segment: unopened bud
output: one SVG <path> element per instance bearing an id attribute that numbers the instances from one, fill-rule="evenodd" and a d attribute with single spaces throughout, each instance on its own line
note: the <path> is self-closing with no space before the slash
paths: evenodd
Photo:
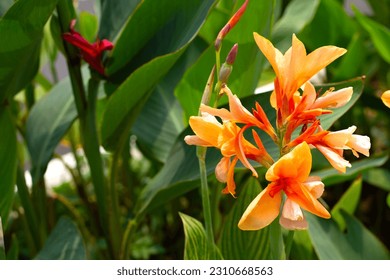
<path id="1" fill-rule="evenodd" d="M 232 71 L 233 67 L 225 62 L 225 63 L 222 64 L 219 75 L 219 82 L 221 82 L 223 84 L 227 83 L 227 81 Z"/>
<path id="2" fill-rule="evenodd" d="M 227 81 L 231 73 L 233 68 L 232 66 L 236 58 L 238 50 L 238 44 L 235 44 L 230 51 L 226 59 L 225 63 L 222 64 L 219 74 L 219 80 L 222 84 L 227 83 Z"/>
<path id="3" fill-rule="evenodd" d="M 226 59 L 226 63 L 229 65 L 233 65 L 234 62 L 236 58 L 238 50 L 238 45 L 236 42 L 232 48 L 228 54 L 228 55 Z"/>
<path id="4" fill-rule="evenodd" d="M 222 28 L 220 32 L 219 32 L 214 45 L 217 52 L 218 50 L 219 52 L 222 42 L 223 39 L 229 32 L 237 23 L 238 22 L 245 11 L 249 0 L 246 0 L 243 4 L 237 11 L 229 20 L 226 25 Z"/>

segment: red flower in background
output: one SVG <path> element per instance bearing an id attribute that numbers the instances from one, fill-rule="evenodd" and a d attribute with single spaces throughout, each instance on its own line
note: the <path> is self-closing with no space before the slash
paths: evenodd
<path id="1" fill-rule="evenodd" d="M 64 40 L 75 46 L 80 49 L 81 55 L 84 60 L 94 69 L 100 73 L 101 75 L 105 75 L 103 65 L 101 60 L 103 51 L 110 50 L 115 46 L 111 42 L 105 39 L 103 40 L 96 39 L 98 40 L 94 43 L 89 43 L 86 39 L 82 37 L 82 35 L 74 30 L 74 27 L 76 23 L 75 19 L 71 21 L 70 28 L 70 32 L 62 35 Z"/>

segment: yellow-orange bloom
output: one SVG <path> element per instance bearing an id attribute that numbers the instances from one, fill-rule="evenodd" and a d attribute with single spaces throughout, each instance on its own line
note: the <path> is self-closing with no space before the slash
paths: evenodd
<path id="1" fill-rule="evenodd" d="M 330 214 L 321 204 L 317 199 L 322 195 L 324 186 L 318 177 L 309 177 L 312 163 L 312 158 L 309 146 L 305 141 L 295 147 L 291 152 L 283 156 L 269 168 L 266 174 L 266 179 L 271 183 L 253 200 L 244 213 L 238 225 L 241 230 L 257 230 L 265 227 L 271 223 L 279 214 L 282 201 L 282 191 L 286 194 L 287 198 L 286 202 L 283 208 L 280 221 L 281 225 L 289 229 L 303 229 L 308 227 L 300 207 L 318 216 L 325 218 L 330 218 Z"/>
<path id="2" fill-rule="evenodd" d="M 244 128 L 238 127 L 234 121 L 225 121 L 221 123 L 212 115 L 206 112 L 202 112 L 202 116 L 194 116 L 190 117 L 189 124 L 196 135 L 187 135 L 184 139 L 187 144 L 208 147 L 214 147 L 219 148 L 223 157 L 216 167 L 215 171 L 216 177 L 220 182 L 227 183 L 224 193 L 229 193 L 235 195 L 234 169 L 238 160 L 240 160 L 244 166 L 252 171 L 253 176 L 257 177 L 258 175 L 255 169 L 250 163 L 247 158 L 252 159 L 261 163 L 264 158 L 268 156 L 256 132 L 253 131 L 253 136 L 258 147 L 252 144 L 243 137 Z"/>
<path id="3" fill-rule="evenodd" d="M 382 102 L 388 107 L 390 108 L 390 90 L 388 90 L 384 92 L 381 97 Z"/>
<path id="4" fill-rule="evenodd" d="M 269 40 L 254 32 L 254 38 L 258 46 L 270 63 L 276 74 L 282 94 L 288 96 L 289 100 L 297 90 L 313 76 L 322 69 L 331 63 L 346 52 L 345 49 L 333 46 L 324 46 L 317 49 L 307 55 L 305 47 L 301 41 L 294 35 L 292 37 L 292 47 L 289 48 L 284 55 L 277 49 L 273 45 Z"/>

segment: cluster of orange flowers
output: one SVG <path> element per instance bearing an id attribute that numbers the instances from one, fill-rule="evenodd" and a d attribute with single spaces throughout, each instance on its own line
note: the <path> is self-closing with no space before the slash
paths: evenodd
<path id="1" fill-rule="evenodd" d="M 324 114 L 332 113 L 331 109 L 345 105 L 351 98 L 353 91 L 351 87 L 338 90 L 330 89 L 320 96 L 309 81 L 312 76 L 345 53 L 345 49 L 332 46 L 324 46 L 308 54 L 302 42 L 293 34 L 291 47 L 284 55 L 268 40 L 255 32 L 254 38 L 258 46 L 270 63 L 276 74 L 273 91 L 270 101 L 276 112 L 276 123 L 273 127 L 260 104 L 256 103 L 251 112 L 244 107 L 237 96 L 225 85 L 221 87 L 221 94 L 227 94 L 229 101 L 229 109 L 217 109 L 201 103 L 200 109 L 201 115 L 191 117 L 189 123 L 195 134 L 184 137 L 187 144 L 219 148 L 223 157 L 215 168 L 216 179 L 227 184 L 223 192 L 235 195 L 234 169 L 238 161 L 251 171 L 254 177 L 259 177 L 250 161 L 258 162 L 268 169 L 265 176 L 269 184 L 251 203 L 243 214 L 238 226 L 243 230 L 257 230 L 269 225 L 279 214 L 281 208 L 280 224 L 287 229 L 307 229 L 307 223 L 301 208 L 323 218 L 329 218 L 330 214 L 318 200 L 325 188 L 319 177 L 309 176 L 312 164 L 311 148 L 316 148 L 322 153 L 334 168 L 343 173 L 351 164 L 343 158 L 343 150 L 351 150 L 356 157 L 359 153 L 369 156 L 370 142 L 369 137 L 355 134 L 356 126 L 352 126 L 344 130 L 332 132 L 323 129 L 318 117 Z M 276 162 L 267 152 L 258 133 L 252 128 L 253 144 L 244 137 L 244 132 L 252 126 L 265 131 L 280 149 L 280 157 Z M 293 132 L 299 129 L 301 133 L 295 139 Z M 287 198 L 283 200 L 283 192 Z"/>

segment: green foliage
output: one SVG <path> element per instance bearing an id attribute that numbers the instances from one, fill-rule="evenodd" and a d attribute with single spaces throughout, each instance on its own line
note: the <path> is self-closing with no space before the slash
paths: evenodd
<path id="1" fill-rule="evenodd" d="M 357 178 L 339 200 L 333 208 L 331 212 L 333 218 L 336 222 L 341 230 L 345 230 L 346 225 L 342 215 L 344 210 L 347 214 L 353 215 L 358 205 L 360 198 L 362 186 L 362 178 Z"/>
<path id="2" fill-rule="evenodd" d="M 183 222 L 185 238 L 184 257 L 185 260 L 196 260 L 223 259 L 218 249 L 208 242 L 205 231 L 201 223 L 195 219 L 180 212 L 180 216 Z"/>
<path id="3" fill-rule="evenodd" d="M 70 79 L 65 79 L 52 88 L 52 89 L 47 95 L 40 99 L 32 109 L 26 123 L 26 139 L 33 167 L 32 176 L 34 183 L 44 174 L 48 163 L 52 157 L 54 150 L 57 146 L 76 118 L 77 114 L 73 96 L 70 90 Z"/>
<path id="4" fill-rule="evenodd" d="M 3 137 L 0 137 L 0 162 L 2 163 L 0 166 L 0 217 L 2 218 L 5 229 L 7 224 L 9 214 L 13 203 L 14 195 L 14 189 L 16 178 L 17 155 L 16 130 L 15 124 L 12 118 L 10 110 L 7 108 L 0 108 L 0 125 Z"/>
<path id="5" fill-rule="evenodd" d="M 24 1 L 17 1 L 4 15 L 0 20 L 0 37 L 7 38 L 6 43 L 0 44 L 0 59 L 1 63 L 0 68 L 0 103 L 2 103 L 6 98 L 15 94 L 21 90 L 33 79 L 37 72 L 38 68 L 41 41 L 44 25 L 51 15 L 58 0 L 48 0 L 40 1 L 38 5 L 35 0 L 26 0 Z"/>
<path id="6" fill-rule="evenodd" d="M 81 260 L 86 258 L 86 253 L 81 235 L 74 223 L 67 217 L 63 217 L 59 219 L 57 224 L 51 233 L 42 249 L 38 254 L 35 259 L 42 260 Z"/>
<path id="7" fill-rule="evenodd" d="M 390 259 L 389 250 L 368 230 L 355 218 L 346 212 L 341 210 L 340 214 L 346 224 L 346 232 L 341 231 L 333 220 L 327 220 L 321 219 L 312 215 L 307 215 L 309 222 L 309 232 L 316 252 L 320 259 L 333 260 L 351 260 L 362 259 L 371 260 Z"/>
<path id="8" fill-rule="evenodd" d="M 242 231 L 237 226 L 240 219 L 246 208 L 254 198 L 258 195 L 261 190 L 258 181 L 251 177 L 244 186 L 238 196 L 238 198 L 226 217 L 223 225 L 220 242 L 221 252 L 225 259 L 233 260 L 268 259 L 271 257 L 269 238 L 270 240 L 270 230 L 266 228 L 259 231 Z"/>

